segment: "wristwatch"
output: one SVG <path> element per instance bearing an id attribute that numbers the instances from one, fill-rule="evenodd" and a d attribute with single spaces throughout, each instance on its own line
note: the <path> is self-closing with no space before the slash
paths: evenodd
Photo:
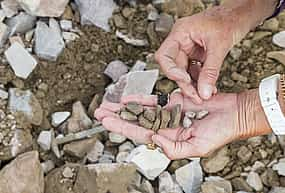
<path id="1" fill-rule="evenodd" d="M 284 76 L 282 76 L 282 79 L 280 74 L 276 74 L 274 75 L 269 77 L 262 80 L 259 87 L 259 93 L 261 104 L 263 108 L 270 126 L 273 131 L 276 135 L 285 135 L 285 118 L 278 101 L 278 91 L 279 83 L 281 79 L 284 80 Z M 282 90 L 283 86 L 281 86 L 281 92 L 285 93 L 285 84 L 283 89 Z M 281 83 L 282 81 L 284 85 L 284 83 L 282 80 Z"/>

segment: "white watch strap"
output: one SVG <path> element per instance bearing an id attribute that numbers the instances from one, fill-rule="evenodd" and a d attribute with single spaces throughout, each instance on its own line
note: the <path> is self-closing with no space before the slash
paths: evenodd
<path id="1" fill-rule="evenodd" d="M 282 111 L 278 101 L 278 86 L 280 77 L 279 73 L 275 75 L 271 76 L 262 80 L 259 87 L 259 94 L 262 106 L 266 115 L 268 121 L 273 131 L 276 135 L 285 135 L 285 118 Z"/>

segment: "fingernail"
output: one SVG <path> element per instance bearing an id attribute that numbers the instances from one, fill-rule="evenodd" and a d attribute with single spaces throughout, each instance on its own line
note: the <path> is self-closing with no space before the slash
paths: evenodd
<path id="1" fill-rule="evenodd" d="M 208 84 L 204 84 L 202 85 L 201 86 L 201 96 L 202 98 L 207 100 L 208 99 L 212 96 L 213 90 L 213 86 L 212 86 Z"/>
<path id="2" fill-rule="evenodd" d="M 154 143 L 160 147 L 162 146 L 162 145 L 159 140 L 158 138 L 160 138 L 155 135 L 151 137 L 153 138 L 152 139 Z"/>

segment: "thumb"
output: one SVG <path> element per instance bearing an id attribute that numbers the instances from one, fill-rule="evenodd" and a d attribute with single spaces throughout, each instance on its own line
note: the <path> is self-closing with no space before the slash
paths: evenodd
<path id="1" fill-rule="evenodd" d="M 210 52 L 212 53 L 208 53 L 206 60 L 201 70 L 198 81 L 198 92 L 201 98 L 207 100 L 215 93 L 216 89 L 216 82 L 218 78 L 220 69 L 222 64 L 225 57 L 225 54 L 223 53 L 214 53 Z"/>
<path id="2" fill-rule="evenodd" d="M 190 144 L 186 142 L 175 142 L 163 136 L 159 135 L 153 135 L 152 138 L 153 142 L 157 145 L 162 148 L 164 152 L 168 157 L 168 158 L 172 160 L 179 159 L 196 156 L 194 150 L 195 148 Z"/>

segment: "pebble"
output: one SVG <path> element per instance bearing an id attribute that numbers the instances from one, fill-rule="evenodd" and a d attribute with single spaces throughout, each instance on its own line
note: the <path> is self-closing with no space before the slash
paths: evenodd
<path id="1" fill-rule="evenodd" d="M 183 193 L 183 192 L 180 187 L 176 181 L 175 182 L 172 176 L 171 176 L 169 172 L 165 171 L 163 173 L 159 175 L 159 193 Z"/>
<path id="2" fill-rule="evenodd" d="M 110 132 L 109 134 L 109 138 L 112 143 L 116 143 L 120 144 L 124 142 L 127 138 L 124 136 L 116 133 Z"/>
<path id="3" fill-rule="evenodd" d="M 120 118 L 124 119 L 122 120 L 132 121 L 136 121 L 137 120 L 137 116 L 132 113 L 131 113 L 127 111 L 124 111 L 120 112 Z"/>
<path id="4" fill-rule="evenodd" d="M 32 16 L 24 12 L 22 12 L 17 15 L 17 16 L 7 19 L 6 24 L 9 26 L 10 30 L 10 34 L 8 35 L 12 36 L 16 34 L 23 34 L 33 29 L 36 23 L 36 17 L 34 16 Z"/>
<path id="5" fill-rule="evenodd" d="M 112 82 L 117 82 L 121 76 L 127 73 L 128 71 L 128 66 L 126 64 L 119 60 L 115 60 L 115 61 L 110 62 L 104 72 L 104 74 L 111 78 L 114 81 Z"/>
<path id="6" fill-rule="evenodd" d="M 177 128 L 179 127 L 182 114 L 182 106 L 179 104 L 178 104 L 174 106 L 171 111 L 171 120 L 169 124 L 169 127 L 172 128 Z M 198 114 L 197 115 L 198 117 Z"/>
<path id="7" fill-rule="evenodd" d="M 113 11 L 117 8 L 117 7 L 116 3 L 112 0 L 74 0 L 77 5 L 80 12 L 81 20 L 81 24 L 84 25 L 90 25 L 92 24 L 106 31 L 110 31 L 110 27 L 108 23 L 108 21 L 112 16 Z"/>
<path id="8" fill-rule="evenodd" d="M 277 171 L 278 174 L 282 176 L 285 176 L 285 160 L 279 160 L 279 162 L 273 165 L 273 170 Z"/>
<path id="9" fill-rule="evenodd" d="M 4 90 L 0 88 L 0 99 L 5 99 L 3 100 L 8 99 L 8 92 L 7 92 Z"/>
<path id="10" fill-rule="evenodd" d="M 68 178 L 73 178 L 74 174 L 71 168 L 69 167 L 65 167 L 62 173 L 63 177 Z"/>
<path id="11" fill-rule="evenodd" d="M 127 110 L 132 113 L 136 115 L 137 115 L 141 114 L 144 110 L 143 106 L 137 103 L 133 102 L 130 102 L 126 104 L 126 110 Z"/>
<path id="12" fill-rule="evenodd" d="M 189 117 L 185 116 L 183 120 L 183 127 L 186 128 L 190 128 L 192 124 L 192 121 Z"/>
<path id="13" fill-rule="evenodd" d="M 10 65 L 18 77 L 26 79 L 34 69 L 36 67 L 37 63 L 37 62 L 22 45 L 17 42 L 15 42 L 10 46 L 8 50 L 5 51 L 5 55 Z"/>
<path id="14" fill-rule="evenodd" d="M 235 47 L 230 50 L 230 55 L 234 60 L 238 60 L 242 54 L 242 50 L 238 48 Z"/>
<path id="15" fill-rule="evenodd" d="M 166 169 L 170 162 L 170 160 L 164 155 L 166 154 L 161 153 L 158 148 L 154 150 L 150 150 L 144 145 L 140 145 L 132 151 L 126 161 L 130 163 L 134 163 L 137 167 L 138 171 L 142 173 L 147 179 L 152 180 L 153 180 L 158 176 Z"/>
<path id="16" fill-rule="evenodd" d="M 116 157 L 116 162 L 118 163 L 122 163 L 126 162 L 127 159 L 130 153 L 128 152 L 119 152 Z"/>
<path id="17" fill-rule="evenodd" d="M 160 129 L 161 121 L 161 107 L 159 106 L 157 106 L 156 113 L 156 119 L 153 124 L 152 130 L 156 132 L 157 131 Z"/>
<path id="18" fill-rule="evenodd" d="M 51 170 L 55 168 L 55 165 L 53 161 L 52 160 L 48 160 L 46 161 L 41 163 L 41 165 L 42 169 L 45 174 L 49 173 Z"/>
<path id="19" fill-rule="evenodd" d="M 5 0 L 1 2 L 1 7 L 3 10 L 5 17 L 9 18 L 12 17 L 17 14 L 20 8 L 18 2 L 15 0 Z"/>
<path id="20" fill-rule="evenodd" d="M 230 182 L 220 177 L 209 177 L 207 181 L 203 183 L 201 187 L 202 191 L 202 193 L 211 193 L 215 192 L 220 193 L 220 192 L 227 193 L 232 193 L 232 186 Z"/>
<path id="21" fill-rule="evenodd" d="M 44 174 L 39 161 L 39 157 L 38 152 L 34 151 L 28 152 L 20 155 L 15 159 L 13 160 L 0 171 L 0 187 L 1 193 L 21 193 L 25 192 L 32 193 L 44 193 Z"/>
<path id="22" fill-rule="evenodd" d="M 273 18 L 269 20 L 267 20 L 263 23 L 264 24 L 260 26 L 260 29 L 265 30 L 269 30 L 275 32 L 273 31 L 278 31 L 279 29 L 279 22 L 277 18 Z"/>
<path id="23" fill-rule="evenodd" d="M 62 36 L 66 43 L 73 42 L 71 41 L 75 41 L 75 40 L 80 38 L 80 36 L 75 33 L 71 32 L 62 32 Z"/>
<path id="24" fill-rule="evenodd" d="M 285 193 L 285 188 L 283 187 L 273 187 L 273 189 L 268 193 Z"/>
<path id="25" fill-rule="evenodd" d="M 51 117 L 52 120 L 51 123 L 54 127 L 57 127 L 63 123 L 71 114 L 70 112 L 56 112 L 52 114 Z"/>
<path id="26" fill-rule="evenodd" d="M 64 152 L 65 153 L 66 153 L 77 158 L 83 158 L 91 151 L 95 144 L 97 140 L 96 137 L 94 137 L 92 138 L 86 139 L 72 142 L 68 144 L 65 144 L 63 148 Z"/>
<path id="27" fill-rule="evenodd" d="M 252 192 L 253 190 L 248 184 L 242 177 L 238 177 L 236 178 L 235 178 L 231 181 L 233 186 L 235 190 L 241 190 L 245 191 Z"/>
<path id="28" fill-rule="evenodd" d="M 238 158 L 244 163 L 246 163 L 251 159 L 252 153 L 246 146 L 241 146 L 241 147 L 237 153 Z"/>
<path id="29" fill-rule="evenodd" d="M 43 117 L 43 110 L 39 102 L 30 90 L 23 90 L 15 88 L 10 88 L 9 91 L 9 95 L 8 108 L 12 113 L 16 114 L 20 114 L 24 122 L 26 122 L 22 124 L 28 124 L 40 125 L 42 121 Z"/>
<path id="30" fill-rule="evenodd" d="M 171 30 L 174 23 L 174 20 L 172 16 L 168 14 L 164 13 L 163 13 L 161 14 L 160 14 L 158 19 L 155 22 L 155 31 L 160 33 L 164 36 L 166 36 L 170 31 Z"/>
<path id="31" fill-rule="evenodd" d="M 139 47 L 144 47 L 149 45 L 149 43 L 147 39 L 136 39 L 132 37 L 130 37 L 117 30 L 116 32 L 116 36 L 121 39 L 125 41 L 128 44 Z"/>
<path id="32" fill-rule="evenodd" d="M 157 81 L 156 85 L 156 89 L 160 92 L 164 94 L 168 94 L 173 92 L 172 91 L 176 88 L 176 84 L 172 81 L 168 79 L 163 79 L 158 81 Z"/>
<path id="33" fill-rule="evenodd" d="M 195 160 L 186 165 L 182 167 L 181 167 L 175 171 L 175 176 L 176 180 L 178 183 L 183 189 L 185 193 L 199 193 L 200 189 L 203 179 L 203 172 L 199 160 Z"/>
<path id="34" fill-rule="evenodd" d="M 92 163 L 98 162 L 100 157 L 103 155 L 104 147 L 104 145 L 100 142 L 102 141 L 97 140 L 94 145 L 88 153 L 87 156 L 87 160 Z"/>
<path id="35" fill-rule="evenodd" d="M 0 23 L 0 48 L 3 47 L 7 40 L 9 36 L 10 31 L 9 27 L 5 24 L 1 22 Z"/>
<path id="36" fill-rule="evenodd" d="M 9 37 L 9 41 L 11 45 L 16 42 L 17 42 L 23 46 L 24 48 L 25 46 L 25 45 L 21 37 L 19 36 L 11 36 L 13 37 Z"/>
<path id="37" fill-rule="evenodd" d="M 248 82 L 248 78 L 236 72 L 234 72 L 231 74 L 231 78 L 236 81 L 239 81 L 244 83 Z"/>
<path id="38" fill-rule="evenodd" d="M 35 32 L 35 51 L 38 57 L 42 58 L 47 60 L 56 61 L 59 55 L 60 55 L 63 50 L 65 46 L 62 35 L 59 25 L 55 19 L 51 18 L 49 21 L 49 26 L 43 22 L 38 20 L 37 25 Z M 46 43 L 49 42 L 48 44 Z"/>
<path id="39" fill-rule="evenodd" d="M 168 111 L 164 109 L 163 109 L 159 112 L 161 112 L 160 121 L 160 127 L 158 128 L 163 129 L 168 128 L 169 123 L 171 120 L 171 113 Z"/>
<path id="40" fill-rule="evenodd" d="M 279 62 L 284 65 L 285 63 L 285 51 L 283 50 L 281 51 L 272 51 L 267 53 L 267 57 L 275 60 Z"/>
<path id="41" fill-rule="evenodd" d="M 37 140 L 37 142 L 41 148 L 45 151 L 46 151 L 50 150 L 52 139 L 52 135 L 51 131 L 41 131 L 41 132 Z"/>
<path id="42" fill-rule="evenodd" d="M 273 43 L 274 44 L 280 47 L 285 48 L 285 31 L 280 31 L 282 32 L 279 32 L 273 35 L 272 41 Z"/>
<path id="43" fill-rule="evenodd" d="M 256 42 L 257 42 L 263 39 L 268 36 L 271 36 L 272 34 L 272 32 L 260 31 L 256 31 L 258 32 L 255 32 L 253 37 L 252 40 Z"/>
<path id="44" fill-rule="evenodd" d="M 36 3 L 32 0 L 17 0 L 17 1 L 21 7 L 23 9 L 28 13 L 31 15 L 43 17 L 57 17 L 61 16 L 65 9 L 69 1 L 70 0 L 38 0 Z"/>
<path id="45" fill-rule="evenodd" d="M 72 22 L 71 20 L 60 20 L 60 26 L 62 30 L 66 31 L 70 31 L 72 28 L 73 27 Z"/>
<path id="46" fill-rule="evenodd" d="M 153 7 L 149 12 L 147 18 L 149 21 L 155 21 L 159 18 L 159 14 L 157 10 Z"/>
<path id="47" fill-rule="evenodd" d="M 155 83 L 156 82 L 158 78 L 159 72 L 158 70 L 149 70 L 147 71 L 140 71 L 132 72 L 128 73 L 127 78 L 127 82 L 122 95 L 125 96 L 129 95 L 136 94 L 148 95 L 152 93 Z"/>
<path id="48" fill-rule="evenodd" d="M 156 118 L 156 111 L 151 109 L 146 109 L 144 112 L 143 116 L 148 120 L 152 122 L 154 122 Z"/>
<path id="49" fill-rule="evenodd" d="M 246 182 L 253 188 L 257 191 L 261 191 L 263 189 L 263 185 L 259 175 L 255 172 L 250 172 L 247 177 L 247 178 Z"/>
<path id="50" fill-rule="evenodd" d="M 153 123 L 145 118 L 143 115 L 140 115 L 138 119 L 139 123 L 139 125 L 145 128 L 150 129 L 153 127 Z"/>
<path id="51" fill-rule="evenodd" d="M 132 72 L 137 71 L 144 71 L 147 65 L 145 62 L 138 60 L 137 60 L 135 64 L 133 66 L 130 71 Z"/>
<path id="52" fill-rule="evenodd" d="M 25 33 L 25 39 L 28 43 L 29 42 L 32 40 L 35 30 L 33 29 Z"/>
<path id="53" fill-rule="evenodd" d="M 196 112 L 191 111 L 187 111 L 185 114 L 185 116 L 191 119 L 194 119 L 196 116 Z"/>
<path id="54" fill-rule="evenodd" d="M 134 149 L 134 145 L 129 141 L 128 141 L 124 143 L 119 146 L 119 152 L 129 152 L 133 150 Z"/>

